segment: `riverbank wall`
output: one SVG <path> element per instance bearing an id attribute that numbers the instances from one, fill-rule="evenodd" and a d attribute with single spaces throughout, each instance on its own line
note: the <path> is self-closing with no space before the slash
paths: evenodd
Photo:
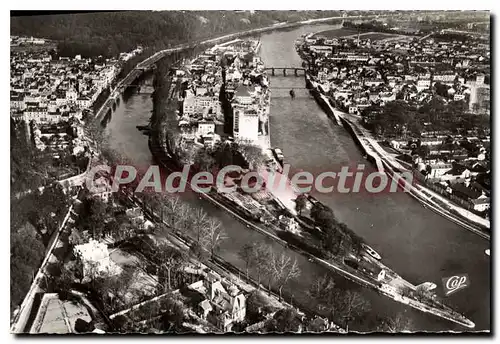
<path id="1" fill-rule="evenodd" d="M 367 149 L 364 143 L 358 136 L 355 132 L 351 124 L 345 119 L 341 117 L 340 120 L 343 126 L 349 134 L 353 137 L 354 141 L 359 148 L 366 157 L 367 160 L 371 163 L 375 165 L 377 165 L 377 160 L 373 154 L 367 150 Z"/>
<path id="2" fill-rule="evenodd" d="M 330 102 L 327 96 L 325 96 L 317 83 L 311 80 L 311 78 L 308 72 L 306 72 L 306 88 L 309 88 L 310 93 L 318 104 L 329 117 L 333 120 L 339 125 L 341 125 L 340 118 L 334 110 L 334 108 Z"/>

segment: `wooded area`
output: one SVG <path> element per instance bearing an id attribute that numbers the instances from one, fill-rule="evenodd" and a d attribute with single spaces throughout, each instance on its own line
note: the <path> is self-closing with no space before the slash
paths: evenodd
<path id="1" fill-rule="evenodd" d="M 256 11 L 252 12 L 248 11 L 120 11 L 116 12 L 83 13 L 67 15 L 54 15 L 15 17 L 11 17 L 11 35 L 17 35 L 47 38 L 59 41 L 58 48 L 60 56 L 73 56 L 80 54 L 84 57 L 89 57 L 102 55 L 108 57 L 115 56 L 122 52 L 132 51 L 138 45 L 159 50 L 183 43 L 213 37 L 219 34 L 234 33 L 240 31 L 267 26 L 284 21 L 292 22 L 323 17 L 337 16 L 341 11 Z"/>

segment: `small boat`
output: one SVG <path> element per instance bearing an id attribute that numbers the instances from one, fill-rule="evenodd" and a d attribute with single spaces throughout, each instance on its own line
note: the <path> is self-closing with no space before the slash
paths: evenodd
<path id="1" fill-rule="evenodd" d="M 378 260 L 382 259 L 381 258 L 381 256 L 373 249 L 369 246 L 365 244 L 362 244 L 362 246 L 367 253 L 372 257 Z"/>
<path id="2" fill-rule="evenodd" d="M 486 249 L 485 252 L 486 255 L 490 256 L 490 249 Z"/>

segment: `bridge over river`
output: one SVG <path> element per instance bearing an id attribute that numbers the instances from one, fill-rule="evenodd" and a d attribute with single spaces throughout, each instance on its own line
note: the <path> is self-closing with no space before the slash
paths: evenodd
<path id="1" fill-rule="evenodd" d="M 267 71 L 271 71 L 271 75 L 274 76 L 276 75 L 276 71 L 282 71 L 284 77 L 285 76 L 290 75 L 292 72 L 294 76 L 304 76 L 304 78 L 306 74 L 306 70 L 305 68 L 297 67 L 267 67 L 263 70 Z M 288 70 L 289 74 L 286 74 Z"/>

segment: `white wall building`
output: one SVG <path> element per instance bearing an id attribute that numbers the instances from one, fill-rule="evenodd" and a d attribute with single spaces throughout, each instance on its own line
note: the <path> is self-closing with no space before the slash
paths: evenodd
<path id="1" fill-rule="evenodd" d="M 75 255 L 79 257 L 83 264 L 83 272 L 84 278 L 91 278 L 97 275 L 103 276 L 110 275 L 115 275 L 121 272 L 121 268 L 110 259 L 107 245 L 92 239 L 88 243 L 75 246 L 74 251 Z"/>
<path id="2" fill-rule="evenodd" d="M 243 140 L 247 140 L 251 142 L 254 142 L 258 140 L 258 133 L 259 119 L 257 111 L 252 110 L 234 109 L 233 128 L 233 135 L 235 139 Z"/>

